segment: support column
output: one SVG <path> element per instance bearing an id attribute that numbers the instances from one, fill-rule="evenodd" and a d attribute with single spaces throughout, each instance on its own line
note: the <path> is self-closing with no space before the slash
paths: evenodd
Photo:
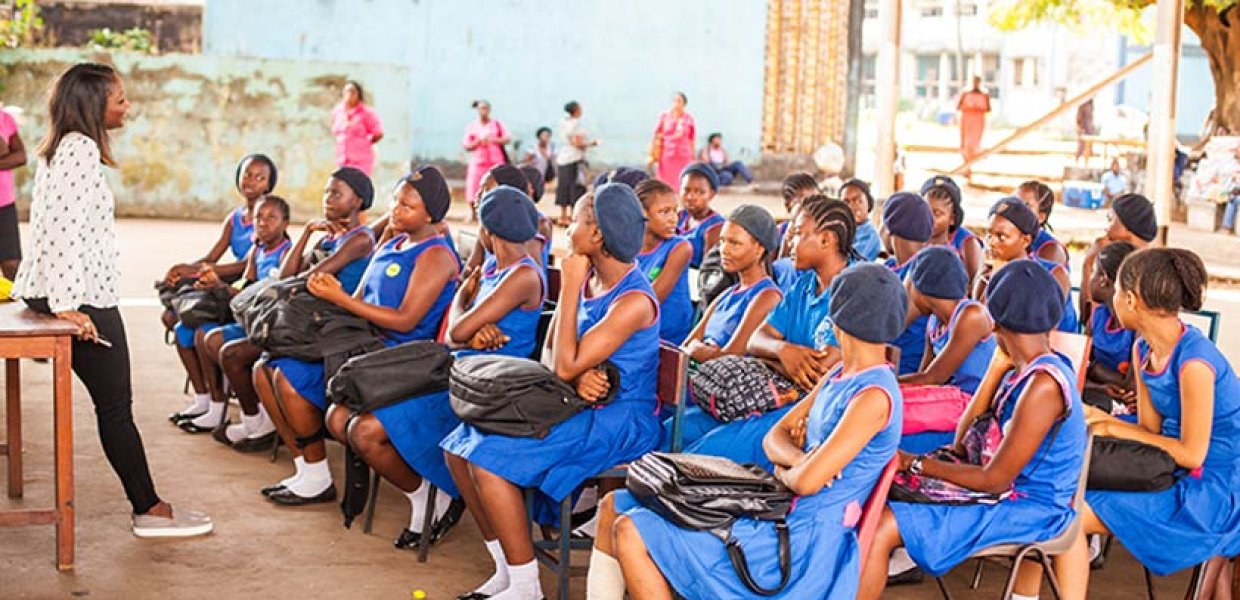
<path id="1" fill-rule="evenodd" d="M 877 139 L 875 146 L 875 162 L 873 187 L 874 195 L 884 201 L 894 190 L 894 168 L 896 157 L 895 129 L 900 94 L 899 85 L 899 69 L 902 8 L 900 0 L 879 0 L 879 16 L 881 39 L 876 59 Z M 874 213 L 881 214 L 881 210 Z"/>
<path id="2" fill-rule="evenodd" d="M 1183 19 L 1184 0 L 1162 0 L 1157 3 L 1157 28 L 1152 53 L 1153 74 L 1146 165 L 1145 194 L 1155 205 L 1159 229 L 1157 242 L 1166 247 L 1168 229 L 1171 221 L 1173 201 L 1173 173 L 1175 154 L 1175 136 L 1177 104 L 1178 69 L 1181 50 L 1181 35 Z"/>

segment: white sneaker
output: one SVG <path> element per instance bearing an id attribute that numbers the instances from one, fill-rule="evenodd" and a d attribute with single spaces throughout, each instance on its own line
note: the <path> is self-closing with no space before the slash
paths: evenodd
<path id="1" fill-rule="evenodd" d="M 200 512 L 185 510 L 175 510 L 172 518 L 150 515 L 133 515 L 132 531 L 135 536 L 142 538 L 173 538 L 198 536 L 210 533 L 213 529 L 213 523 L 208 515 Z"/>

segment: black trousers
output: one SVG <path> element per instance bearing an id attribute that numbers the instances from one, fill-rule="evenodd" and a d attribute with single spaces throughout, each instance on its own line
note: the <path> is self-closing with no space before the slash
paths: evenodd
<path id="1" fill-rule="evenodd" d="M 74 339 L 72 346 L 72 369 L 87 389 L 94 405 L 101 444 L 107 459 L 118 476 L 135 515 L 145 513 L 160 502 L 150 472 L 140 434 L 133 420 L 131 374 L 130 360 L 123 320 L 117 306 L 103 309 L 84 306 L 78 309 L 91 318 L 100 336 L 112 343 L 111 348 L 92 342 Z M 46 302 L 35 299 L 27 302 L 36 311 L 49 312 Z"/>

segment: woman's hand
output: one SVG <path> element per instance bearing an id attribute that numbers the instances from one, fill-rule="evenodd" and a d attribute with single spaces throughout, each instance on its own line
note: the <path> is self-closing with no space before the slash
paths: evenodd
<path id="1" fill-rule="evenodd" d="M 510 337 L 505 334 L 494 323 L 488 323 L 478 330 L 468 342 L 469 349 L 483 351 L 492 351 L 497 350 L 510 341 Z"/>
<path id="2" fill-rule="evenodd" d="M 700 363 L 708 361 L 718 357 L 720 353 L 720 349 L 714 345 L 708 344 L 698 340 L 692 340 L 684 349 L 685 353 L 692 359 Z"/>
<path id="3" fill-rule="evenodd" d="M 823 375 L 823 368 L 820 361 L 825 357 L 827 353 L 811 348 L 789 343 L 784 343 L 778 353 L 778 357 L 785 374 L 804 390 L 811 390 Z"/>
<path id="4" fill-rule="evenodd" d="M 794 422 L 789 430 L 789 435 L 796 446 L 800 448 L 804 448 L 806 439 L 807 425 L 807 417 L 802 417 Z"/>
<path id="5" fill-rule="evenodd" d="M 576 388 L 579 396 L 587 402 L 592 404 L 603 398 L 608 392 L 610 388 L 610 382 L 605 371 L 599 368 L 594 368 L 587 371 L 578 377 Z"/>
<path id="6" fill-rule="evenodd" d="M 344 290 L 342 284 L 334 275 L 320 272 L 312 274 L 307 281 L 307 288 L 310 293 L 316 297 L 334 304 L 341 305 L 349 298 L 349 294 Z"/>
<path id="7" fill-rule="evenodd" d="M 480 266 L 475 266 L 468 271 L 462 279 L 460 290 L 465 307 L 469 307 L 473 305 L 480 284 L 481 272 Z"/>
<path id="8" fill-rule="evenodd" d="M 898 463 L 897 470 L 901 472 L 907 472 L 909 469 L 912 461 L 920 456 L 918 455 L 912 454 L 898 449 L 897 454 Z"/>
<path id="9" fill-rule="evenodd" d="M 325 219 L 316 219 L 307 222 L 304 228 L 304 233 L 324 232 L 328 232 L 332 230 L 332 226 L 331 222 Z"/>
<path id="10" fill-rule="evenodd" d="M 173 266 L 166 274 L 164 280 L 165 284 L 171 286 L 175 286 L 179 280 L 194 277 L 195 270 L 192 265 L 182 263 Z"/>
<path id="11" fill-rule="evenodd" d="M 197 289 L 207 289 L 221 285 L 221 280 L 212 265 L 203 265 L 199 270 L 197 275 L 198 279 L 194 287 Z"/>
<path id="12" fill-rule="evenodd" d="M 561 274 L 561 289 L 570 293 L 576 295 L 584 283 L 589 271 L 590 265 L 588 257 L 578 254 L 573 254 L 564 258 L 560 266 Z"/>
<path id="13" fill-rule="evenodd" d="M 71 310 L 54 313 L 57 318 L 68 321 L 79 327 L 78 337 L 84 340 L 93 342 L 99 339 L 97 329 L 91 318 L 86 314 L 76 310 Z"/>
<path id="14" fill-rule="evenodd" d="M 1107 396 L 1115 400 L 1131 405 L 1136 402 L 1136 390 L 1127 390 L 1124 386 L 1112 383 L 1105 384 L 1104 390 Z"/>

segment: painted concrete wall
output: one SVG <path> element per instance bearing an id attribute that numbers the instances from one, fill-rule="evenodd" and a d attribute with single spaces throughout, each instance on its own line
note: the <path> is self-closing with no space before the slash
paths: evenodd
<path id="1" fill-rule="evenodd" d="M 126 127 L 114 134 L 113 150 L 120 168 L 108 170 L 120 214 L 217 219 L 240 201 L 233 184 L 235 164 L 246 153 L 261 152 L 273 157 L 279 168 L 278 193 L 293 203 L 295 216 L 305 217 L 318 213 L 323 183 L 334 168 L 333 139 L 329 130 L 329 115 L 346 75 L 365 79 L 376 89 L 377 107 L 391 131 L 409 131 L 411 120 L 408 104 L 399 100 L 410 85 L 409 68 L 386 64 L 354 64 L 176 54 L 153 56 L 125 53 L 99 55 L 77 50 L 19 50 L 0 53 L 0 67 L 8 71 L 0 92 L 0 101 L 24 109 L 20 132 L 33 160 L 19 175 L 21 203 L 27 202 L 34 168 L 33 149 L 47 131 L 46 90 L 57 74 L 75 62 L 86 60 L 115 64 L 124 79 L 127 94 L 133 104 Z M 380 141 L 376 180 L 392 181 L 407 168 L 408 153 L 399 135 Z"/>
<path id="2" fill-rule="evenodd" d="M 493 114 L 527 144 L 538 125 L 555 126 L 563 116 L 561 108 L 567 100 L 578 100 L 584 108 L 584 127 L 604 143 L 591 154 L 596 162 L 614 164 L 643 162 L 657 113 L 669 105 L 673 92 L 683 89 L 698 125 L 700 145 L 709 131 L 720 131 L 736 157 L 757 157 L 761 116 L 766 1 L 660 0 L 549 0 L 534 2 L 511 0 L 264 0 L 261 11 L 246 0 L 213 0 L 205 5 L 203 50 L 210 55 L 382 63 L 410 68 L 409 86 L 394 97 L 376 94 L 383 105 L 405 103 L 412 118 L 406 130 L 388 129 L 413 155 L 440 160 L 464 160 L 460 142 L 465 125 L 476 116 L 468 106 L 474 98 L 486 98 L 493 103 Z M 366 88 L 383 84 L 357 74 Z"/>

